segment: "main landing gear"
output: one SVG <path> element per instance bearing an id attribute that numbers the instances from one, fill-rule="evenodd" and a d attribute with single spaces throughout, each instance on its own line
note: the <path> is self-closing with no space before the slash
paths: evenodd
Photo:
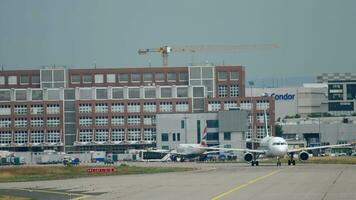
<path id="1" fill-rule="evenodd" d="M 259 166 L 259 161 L 257 160 L 259 156 L 258 154 L 254 153 L 253 154 L 253 160 L 251 162 L 251 166 Z"/>
<path id="2" fill-rule="evenodd" d="M 294 154 L 295 153 L 290 153 L 289 156 L 288 165 L 295 165 Z"/>
<path id="3" fill-rule="evenodd" d="M 259 161 L 255 160 L 252 160 L 251 162 L 251 166 L 255 166 L 253 165 L 259 166 Z"/>

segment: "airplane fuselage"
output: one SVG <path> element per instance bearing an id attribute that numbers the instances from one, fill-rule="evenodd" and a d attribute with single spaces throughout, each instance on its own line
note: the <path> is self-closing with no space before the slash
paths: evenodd
<path id="1" fill-rule="evenodd" d="M 266 137 L 262 139 L 260 143 L 260 148 L 261 150 L 265 150 L 266 152 L 265 156 L 270 157 L 282 157 L 288 154 L 288 144 L 284 138 L 278 137 Z"/>
<path id="2" fill-rule="evenodd" d="M 206 150 L 206 149 L 199 148 L 202 147 L 201 144 L 179 144 L 176 149 L 178 154 L 190 156 L 188 155 L 199 155 L 203 154 Z"/>

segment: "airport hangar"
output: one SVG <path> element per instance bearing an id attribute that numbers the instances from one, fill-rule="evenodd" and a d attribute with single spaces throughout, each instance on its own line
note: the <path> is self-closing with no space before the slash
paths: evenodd
<path id="1" fill-rule="evenodd" d="M 215 113 L 219 111 L 238 107 L 242 110 L 252 111 L 252 118 L 249 114 L 249 125 L 245 138 L 251 138 L 252 130 L 263 133 L 263 113 L 266 109 L 269 120 L 268 126 L 271 131 L 275 121 L 274 112 L 274 100 L 270 97 L 245 97 L 245 69 L 242 65 L 226 66 L 220 66 L 205 64 L 201 66 L 169 67 L 131 67 L 70 69 L 63 67 L 45 67 L 40 69 L 24 70 L 4 70 L 0 72 L 0 149 L 14 151 L 35 151 L 52 150 L 70 152 L 105 151 L 111 153 L 122 153 L 129 149 L 140 149 L 156 146 L 157 131 L 156 126 L 156 115 L 160 113 Z"/>

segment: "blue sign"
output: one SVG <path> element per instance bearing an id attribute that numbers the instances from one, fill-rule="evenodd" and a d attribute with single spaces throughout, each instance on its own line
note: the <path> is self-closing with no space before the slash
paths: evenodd
<path id="1" fill-rule="evenodd" d="M 288 94 L 290 93 L 280 94 L 272 93 L 270 96 L 274 98 L 276 100 L 294 100 L 295 96 L 295 94 Z"/>

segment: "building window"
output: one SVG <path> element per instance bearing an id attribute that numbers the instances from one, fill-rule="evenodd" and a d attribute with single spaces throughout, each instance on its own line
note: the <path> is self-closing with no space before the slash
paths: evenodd
<path id="1" fill-rule="evenodd" d="M 92 111 L 92 105 L 90 104 L 79 104 L 79 113 L 91 113 Z"/>
<path id="2" fill-rule="evenodd" d="M 236 101 L 225 101 L 224 104 L 224 110 L 229 110 L 234 108 L 234 109 L 238 108 L 237 103 Z"/>
<path id="3" fill-rule="evenodd" d="M 31 143 L 43 143 L 44 141 L 44 132 L 42 131 L 31 131 Z"/>
<path id="4" fill-rule="evenodd" d="M 218 88 L 218 96 L 221 97 L 226 97 L 227 95 L 227 85 L 219 85 Z"/>
<path id="5" fill-rule="evenodd" d="M 117 113 L 121 113 L 125 112 L 125 107 L 123 103 L 113 103 L 111 106 L 111 112 Z"/>
<path id="6" fill-rule="evenodd" d="M 28 85 L 30 80 L 29 81 L 29 76 L 27 75 L 21 75 L 20 78 L 20 85 Z"/>
<path id="7" fill-rule="evenodd" d="M 71 75 L 71 82 L 72 84 L 76 84 L 80 83 L 80 75 Z"/>
<path id="8" fill-rule="evenodd" d="M 177 141 L 180 141 L 180 133 L 177 133 Z"/>
<path id="9" fill-rule="evenodd" d="M 140 103 L 128 103 L 127 108 L 127 112 L 132 113 L 136 113 L 140 112 Z"/>
<path id="10" fill-rule="evenodd" d="M 97 116 L 95 119 L 95 124 L 98 126 L 107 126 L 108 124 L 108 117 L 106 116 Z"/>
<path id="11" fill-rule="evenodd" d="M 108 99 L 108 95 L 107 88 L 97 88 L 96 91 L 96 99 Z"/>
<path id="12" fill-rule="evenodd" d="M 188 96 L 188 88 L 186 87 L 177 87 L 177 97 L 180 98 L 187 98 Z"/>
<path id="13" fill-rule="evenodd" d="M 172 102 L 160 102 L 160 112 L 172 112 L 173 110 Z"/>
<path id="14" fill-rule="evenodd" d="M 156 98 L 156 88 L 144 88 L 145 94 L 145 98 Z"/>
<path id="15" fill-rule="evenodd" d="M 135 74 L 131 74 L 131 82 L 141 82 L 141 75 L 138 73 L 133 73 Z"/>
<path id="16" fill-rule="evenodd" d="M 125 124 L 125 120 L 124 116 L 112 116 L 111 121 L 111 125 L 117 126 L 121 126 Z"/>
<path id="17" fill-rule="evenodd" d="M 239 80 L 239 72 L 237 71 L 232 71 L 230 74 L 230 80 Z"/>
<path id="18" fill-rule="evenodd" d="M 163 73 L 155 73 L 155 82 L 164 82 L 165 80 L 165 74 Z"/>
<path id="19" fill-rule="evenodd" d="M 181 129 L 184 129 L 185 127 L 185 121 L 183 120 L 181 120 Z"/>
<path id="20" fill-rule="evenodd" d="M 79 125 L 82 126 L 91 126 L 92 124 L 92 117 L 82 116 L 84 117 L 80 117 L 79 120 Z"/>
<path id="21" fill-rule="evenodd" d="M 154 115 L 150 116 L 144 116 L 144 125 L 155 125 L 156 123 L 156 116 Z"/>
<path id="22" fill-rule="evenodd" d="M 231 97 L 235 97 L 239 96 L 239 86 L 237 85 L 231 85 L 230 88 L 230 95 Z"/>
<path id="23" fill-rule="evenodd" d="M 23 115 L 27 114 L 27 105 L 15 105 L 14 110 L 15 114 L 18 115 Z"/>
<path id="24" fill-rule="evenodd" d="M 28 142 L 28 135 L 27 131 L 15 131 L 15 140 L 14 142 L 18 144 L 23 144 Z"/>
<path id="25" fill-rule="evenodd" d="M 107 113 L 108 111 L 108 104 L 106 103 L 97 103 L 95 106 L 95 112 L 98 113 Z"/>
<path id="26" fill-rule="evenodd" d="M 144 131 L 144 140 L 147 141 L 155 141 L 156 133 L 156 129 L 152 128 L 145 128 Z"/>
<path id="27" fill-rule="evenodd" d="M 151 73 L 145 73 L 144 72 L 143 77 L 144 82 L 152 82 L 153 76 Z"/>
<path id="28" fill-rule="evenodd" d="M 157 107 L 155 102 L 145 102 L 143 108 L 145 113 L 146 112 L 157 112 Z"/>
<path id="29" fill-rule="evenodd" d="M 179 81 L 182 82 L 187 82 L 188 80 L 188 73 L 184 72 L 180 72 L 179 75 Z"/>
<path id="30" fill-rule="evenodd" d="M 27 100 L 27 91 L 25 90 L 15 90 L 15 96 L 16 100 Z"/>
<path id="31" fill-rule="evenodd" d="M 8 84 L 11 85 L 17 85 L 17 76 L 8 76 Z"/>
<path id="32" fill-rule="evenodd" d="M 92 130 L 86 129 L 82 130 L 80 130 L 79 133 L 79 142 L 91 142 L 93 138 Z"/>
<path id="33" fill-rule="evenodd" d="M 108 141 L 109 137 L 109 133 L 108 129 L 97 129 L 95 135 L 95 141 L 98 142 L 104 142 Z"/>
<path id="34" fill-rule="evenodd" d="M 5 85 L 5 76 L 0 76 L 0 85 Z"/>
<path id="35" fill-rule="evenodd" d="M 116 142 L 120 142 L 125 140 L 125 133 L 124 129 L 112 129 L 112 141 Z"/>
<path id="36" fill-rule="evenodd" d="M 32 90 L 32 100 L 43 100 L 43 91 L 41 90 Z"/>
<path id="37" fill-rule="evenodd" d="M 170 87 L 168 88 L 161 88 L 161 98 L 172 98 L 172 88 Z"/>
<path id="38" fill-rule="evenodd" d="M 218 128 L 219 127 L 219 123 L 218 120 L 206 120 L 206 124 L 207 128 Z"/>
<path id="39" fill-rule="evenodd" d="M 12 133 L 9 131 L 0 131 L 0 144 L 10 144 L 12 139 Z"/>
<path id="40" fill-rule="evenodd" d="M 169 140 L 169 134 L 167 133 L 162 133 L 161 136 L 161 141 L 164 142 L 170 141 Z"/>
<path id="41" fill-rule="evenodd" d="M 172 133 L 172 139 L 175 143 L 176 139 L 176 133 Z"/>
<path id="42" fill-rule="evenodd" d="M 140 98 L 140 88 L 129 88 L 129 98 L 131 99 L 136 98 Z"/>
<path id="43" fill-rule="evenodd" d="M 243 111 L 244 110 L 251 110 L 252 109 L 252 105 L 250 101 L 246 100 L 242 101 L 241 100 L 240 107 Z"/>
<path id="44" fill-rule="evenodd" d="M 83 83 L 90 84 L 92 83 L 92 75 L 88 74 L 89 75 L 83 75 Z"/>
<path id="45" fill-rule="evenodd" d="M 188 102 L 177 102 L 176 105 L 176 112 L 188 112 L 189 110 L 189 106 Z"/>
<path id="46" fill-rule="evenodd" d="M 347 100 L 355 100 L 356 98 L 356 84 L 347 84 L 346 86 L 347 96 Z"/>
<path id="47" fill-rule="evenodd" d="M 119 74 L 119 82 L 123 83 L 127 83 L 128 81 L 128 74 Z"/>
<path id="48" fill-rule="evenodd" d="M 0 115 L 11 115 L 11 106 L 9 105 L 0 105 Z"/>
<path id="49" fill-rule="evenodd" d="M 51 130 L 47 132 L 47 142 L 52 143 L 59 143 L 60 141 L 60 131 L 58 130 Z"/>
<path id="50" fill-rule="evenodd" d="M 218 72 L 218 80 L 227 80 L 228 74 L 228 72 Z"/>
<path id="51" fill-rule="evenodd" d="M 169 72 L 168 74 L 167 72 L 167 80 L 170 82 L 176 82 L 177 78 L 177 74 L 173 72 Z"/>
<path id="52" fill-rule="evenodd" d="M 107 83 L 115 83 L 116 81 L 116 75 L 114 74 L 108 74 L 106 75 L 107 81 L 106 79 Z"/>
<path id="53" fill-rule="evenodd" d="M 208 141 L 212 141 L 215 140 L 213 141 L 219 140 L 219 133 L 217 132 L 209 132 L 208 131 L 206 140 Z"/>
<path id="54" fill-rule="evenodd" d="M 264 123 L 264 113 L 257 113 L 257 121 L 260 123 Z M 267 123 L 269 123 L 270 118 L 269 113 L 266 113 L 267 117 Z"/>
<path id="55" fill-rule="evenodd" d="M 124 93 L 123 88 L 112 88 L 112 98 L 115 99 L 123 99 L 124 97 Z"/>
<path id="56" fill-rule="evenodd" d="M 39 118 L 31 118 L 31 126 L 34 127 L 43 127 L 44 123 L 44 122 L 43 118 L 37 117 Z"/>
<path id="57" fill-rule="evenodd" d="M 38 75 L 32 75 L 31 79 L 32 85 L 39 85 L 40 83 L 40 76 Z"/>
<path id="58" fill-rule="evenodd" d="M 47 104 L 47 108 L 46 110 L 47 114 L 59 114 L 60 112 L 60 105 L 58 104 Z"/>
<path id="59" fill-rule="evenodd" d="M 97 83 L 104 83 L 104 75 L 102 74 L 95 74 L 94 79 L 96 84 Z"/>
<path id="60" fill-rule="evenodd" d="M 226 140 L 230 141 L 231 139 L 231 132 L 224 132 L 224 140 Z"/>
<path id="61" fill-rule="evenodd" d="M 128 117 L 127 121 L 128 119 L 128 125 L 133 125 L 131 126 L 136 125 L 140 125 L 141 123 L 141 121 L 140 116 L 128 116 Z"/>
<path id="62" fill-rule="evenodd" d="M 268 100 L 257 100 L 256 107 L 256 109 L 260 110 L 264 110 L 269 109 L 269 105 L 270 105 Z"/>
<path id="63" fill-rule="evenodd" d="M 257 138 L 261 139 L 265 137 L 266 136 L 265 127 L 263 126 L 257 126 Z M 268 129 L 270 129 L 270 128 L 268 125 Z"/>
<path id="64" fill-rule="evenodd" d="M 209 101 L 208 104 L 208 111 L 219 111 L 221 109 L 221 105 L 219 101 Z"/>
<path id="65" fill-rule="evenodd" d="M 11 119 L 12 118 L 0 118 L 0 128 L 10 128 L 11 126 L 11 122 L 12 124 Z"/>
<path id="66" fill-rule="evenodd" d="M 60 118 L 58 117 L 48 117 L 47 120 L 47 126 L 52 127 L 56 127 L 60 126 Z"/>
<path id="67" fill-rule="evenodd" d="M 137 142 L 141 140 L 141 133 L 140 129 L 135 128 L 133 129 L 128 129 L 128 141 L 135 142 Z"/>

